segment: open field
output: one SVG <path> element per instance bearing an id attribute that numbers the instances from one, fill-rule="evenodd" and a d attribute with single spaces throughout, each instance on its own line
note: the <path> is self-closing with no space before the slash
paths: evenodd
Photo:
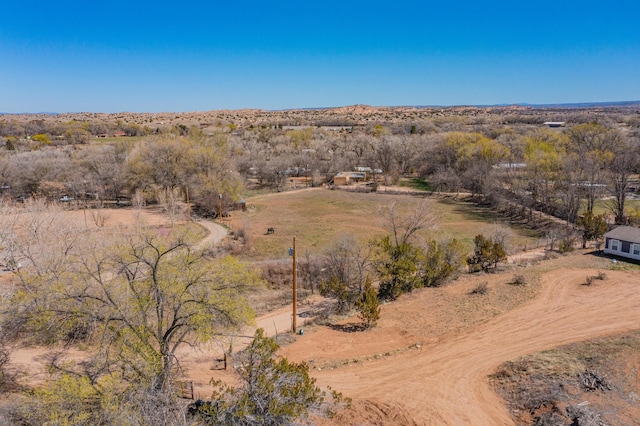
<path id="1" fill-rule="evenodd" d="M 295 234 L 301 254 L 306 250 L 317 254 L 341 235 L 352 234 L 363 242 L 387 234 L 384 221 L 378 213 L 379 208 L 395 202 L 400 210 L 407 210 L 423 201 L 428 204 L 428 211 L 436 217 L 438 225 L 436 229 L 424 231 L 422 235 L 451 236 L 462 240 L 471 252 L 474 237 L 479 233 L 492 233 L 493 224 L 502 220 L 491 211 L 477 207 L 472 203 L 440 197 L 422 197 L 376 193 L 371 194 L 312 188 L 297 191 L 259 195 L 248 199 L 248 213 L 233 213 L 232 222 L 234 229 L 244 227 L 250 236 L 251 248 L 247 255 L 253 258 L 278 258 L 285 257 Z M 540 243 L 536 232 L 520 227 L 514 229 L 513 248 L 533 247 Z M 275 234 L 265 235 L 268 228 L 275 228 Z"/>
<path id="2" fill-rule="evenodd" d="M 594 206 L 594 214 L 599 214 L 612 215 L 610 206 L 611 204 L 611 200 L 597 200 Z M 633 198 L 628 198 L 625 202 L 625 211 L 635 215 L 640 211 L 640 200 Z M 582 212 L 586 211 L 586 203 L 583 203 Z"/>

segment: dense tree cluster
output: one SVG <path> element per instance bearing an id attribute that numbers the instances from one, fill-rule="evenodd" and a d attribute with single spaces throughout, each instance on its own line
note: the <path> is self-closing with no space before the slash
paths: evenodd
<path id="1" fill-rule="evenodd" d="M 504 199 L 575 222 L 584 203 L 586 211 L 592 212 L 597 200 L 607 197 L 614 221 L 625 224 L 631 213 L 625 210 L 626 197 L 639 186 L 633 177 L 638 171 L 640 126 L 633 109 L 540 110 L 523 108 L 380 109 L 362 107 L 337 110 L 276 112 L 209 114 L 198 122 L 181 115 L 157 117 L 95 115 L 76 120 L 66 116 L 25 119 L 4 118 L 0 119 L 0 179 L 4 194 L 19 197 L 39 195 L 55 198 L 114 200 L 141 190 L 148 200 L 153 200 L 158 189 L 179 188 L 207 213 L 216 213 L 215 200 L 223 193 L 225 206 L 239 199 L 245 185 L 283 189 L 289 177 L 305 177 L 310 185 L 329 183 L 337 172 L 363 167 L 380 172 L 386 183 L 393 183 L 402 175 L 422 176 L 437 190 L 456 192 L 464 190 L 494 203 Z M 116 133 L 137 138 L 108 139 L 102 144 L 98 136 Z M 566 127 L 550 129 L 543 125 L 543 121 L 567 121 Z"/>

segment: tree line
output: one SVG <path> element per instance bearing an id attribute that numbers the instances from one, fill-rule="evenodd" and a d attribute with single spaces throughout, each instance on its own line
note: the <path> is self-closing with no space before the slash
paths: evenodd
<path id="1" fill-rule="evenodd" d="M 425 179 L 434 190 L 469 193 L 491 203 L 504 200 L 575 223 L 583 207 L 591 214 L 597 201 L 604 197 L 616 223 L 625 223 L 636 218 L 637 212 L 625 208 L 628 195 L 638 189 L 640 122 L 634 115 L 579 112 L 562 114 L 573 120 L 564 128 L 548 129 L 539 123 L 520 123 L 505 117 L 445 117 L 417 122 L 372 123 L 334 132 L 319 126 L 288 128 L 278 123 L 239 127 L 231 123 L 207 133 L 197 126 L 178 125 L 160 132 L 143 133 L 141 138 L 98 143 L 50 145 L 46 143 L 48 136 L 19 141 L 9 139 L 17 136 L 4 136 L 4 149 L 0 149 L 0 182 L 3 194 L 16 198 L 34 195 L 56 198 L 67 196 L 77 199 L 114 200 L 132 197 L 139 190 L 147 201 L 157 201 L 156 192 L 177 188 L 205 212 L 214 213 L 215 200 L 222 194 L 226 205 L 239 200 L 246 186 L 282 190 L 289 177 L 305 177 L 311 186 L 330 183 L 337 172 L 364 167 L 379 171 L 387 184 L 393 184 L 401 177 L 409 175 Z M 0 135 L 18 132 L 16 123 L 3 120 Z M 83 127 L 96 124 L 84 122 L 68 124 Z M 32 123 L 34 132 L 47 123 Z M 119 122 L 119 128 L 127 127 L 127 123 Z"/>

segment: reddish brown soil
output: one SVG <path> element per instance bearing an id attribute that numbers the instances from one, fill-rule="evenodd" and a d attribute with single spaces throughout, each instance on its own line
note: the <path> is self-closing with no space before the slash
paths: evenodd
<path id="1" fill-rule="evenodd" d="M 504 403 L 492 390 L 487 377 L 503 362 L 523 355 L 590 338 L 637 329 L 640 323 L 640 271 L 607 271 L 608 279 L 590 287 L 582 285 L 587 275 L 595 275 L 598 270 L 581 268 L 589 264 L 596 265 L 602 260 L 580 255 L 554 260 L 550 270 L 541 276 L 537 297 L 510 310 L 507 305 L 519 303 L 517 298 L 496 309 L 488 309 L 478 300 L 492 303 L 508 297 L 504 276 L 486 276 L 490 289 L 489 297 L 466 295 L 473 279 L 466 279 L 443 289 L 426 289 L 383 307 L 381 325 L 372 331 L 351 333 L 324 327 L 300 337 L 295 343 L 283 349 L 282 354 L 294 361 L 306 361 L 315 367 L 313 374 L 321 385 L 328 385 L 354 399 L 353 408 L 341 414 L 330 424 L 463 424 L 486 425 L 513 424 Z M 580 267 L 561 267 L 573 263 Z M 509 285 L 513 292 L 521 289 Z M 460 319 L 459 315 L 467 315 L 467 320 Z"/>

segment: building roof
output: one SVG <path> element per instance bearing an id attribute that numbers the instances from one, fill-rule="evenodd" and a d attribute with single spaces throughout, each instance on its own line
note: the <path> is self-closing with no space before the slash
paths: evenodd
<path id="1" fill-rule="evenodd" d="M 365 179 L 366 177 L 365 173 L 355 172 L 340 172 L 335 175 L 335 177 L 347 177 L 355 179 Z"/>
<path id="2" fill-rule="evenodd" d="M 640 243 L 640 228 L 633 227 L 629 226 L 619 226 L 605 234 L 605 238 L 611 238 L 626 241 L 637 243 Z"/>

